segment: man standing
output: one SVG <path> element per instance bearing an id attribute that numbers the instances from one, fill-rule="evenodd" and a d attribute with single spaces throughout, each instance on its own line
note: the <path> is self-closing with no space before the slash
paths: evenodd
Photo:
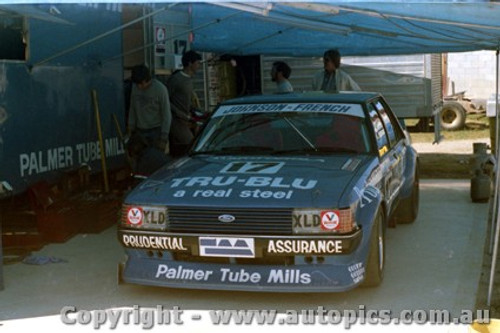
<path id="1" fill-rule="evenodd" d="M 282 93 L 293 92 L 293 87 L 288 79 L 291 73 L 291 69 L 288 64 L 282 61 L 277 61 L 273 63 L 271 71 L 271 77 L 273 82 L 276 82 L 277 88 L 276 93 Z"/>
<path id="2" fill-rule="evenodd" d="M 312 86 L 313 90 L 321 90 L 327 92 L 335 92 L 349 90 L 360 91 L 361 89 L 353 79 L 345 72 L 339 69 L 341 60 L 341 56 L 338 50 L 334 49 L 325 51 L 323 58 L 324 69 L 316 74 L 313 78 Z"/>
<path id="3" fill-rule="evenodd" d="M 148 146 L 157 148 L 163 151 L 167 152 L 172 117 L 170 108 L 169 95 L 167 89 L 161 82 L 156 79 L 152 78 L 149 69 L 144 65 L 138 65 L 132 68 L 131 78 L 133 85 L 131 94 L 129 115 L 128 116 L 128 127 L 129 135 L 139 134 L 145 141 Z"/>
<path id="4" fill-rule="evenodd" d="M 183 69 L 172 74 L 166 82 L 170 95 L 170 99 L 172 110 L 172 124 L 170 136 L 171 150 L 174 155 L 183 155 L 192 142 L 194 137 L 190 124 L 192 120 L 191 114 L 193 93 L 193 78 L 200 66 L 201 55 L 191 50 L 182 55 L 182 61 Z"/>

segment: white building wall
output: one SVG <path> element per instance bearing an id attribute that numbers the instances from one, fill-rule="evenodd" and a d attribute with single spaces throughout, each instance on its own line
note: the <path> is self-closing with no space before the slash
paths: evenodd
<path id="1" fill-rule="evenodd" d="M 495 80 L 496 66 L 496 58 L 495 51 L 479 51 L 459 53 L 448 53 L 448 74 L 449 80 L 448 89 L 448 93 L 452 94 L 452 86 L 451 82 L 454 82 L 456 92 L 466 91 L 465 97 L 476 99 L 487 99 L 495 92 L 496 78 Z"/>

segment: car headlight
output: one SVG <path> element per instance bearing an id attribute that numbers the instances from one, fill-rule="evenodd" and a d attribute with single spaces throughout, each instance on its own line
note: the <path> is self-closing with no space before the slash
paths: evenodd
<path id="1" fill-rule="evenodd" d="M 169 225 L 168 216 L 168 209 L 164 206 L 155 206 L 133 205 L 125 204 L 122 205 L 121 218 L 121 226 L 129 228 L 147 229 L 156 230 L 167 230 Z"/>
<path id="2" fill-rule="evenodd" d="M 294 234 L 314 234 L 337 233 L 341 234 L 345 233 L 349 233 L 357 229 L 357 225 L 355 219 L 354 208 L 340 209 L 309 209 L 296 209 L 292 211 L 293 227 L 292 229 Z"/>

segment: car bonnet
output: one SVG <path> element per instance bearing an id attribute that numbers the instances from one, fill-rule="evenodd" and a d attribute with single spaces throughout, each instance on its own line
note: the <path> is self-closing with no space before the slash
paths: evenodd
<path id="1" fill-rule="evenodd" d="M 141 204 L 187 206 L 264 207 L 325 207 L 338 205 L 344 192 L 351 184 L 353 179 L 372 157 L 367 155 L 357 156 L 342 154 L 337 156 L 305 157 L 221 156 L 198 156 L 191 158 L 185 158 L 161 170 L 139 185 L 126 198 L 125 203 Z"/>

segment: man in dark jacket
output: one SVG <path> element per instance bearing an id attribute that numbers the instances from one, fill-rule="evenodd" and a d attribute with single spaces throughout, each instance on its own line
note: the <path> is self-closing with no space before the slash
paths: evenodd
<path id="1" fill-rule="evenodd" d="M 187 51 L 182 58 L 183 69 L 172 74 L 169 78 L 166 83 L 169 92 L 172 115 L 172 122 L 170 134 L 170 143 L 171 153 L 175 155 L 179 155 L 184 153 L 192 142 L 194 138 L 190 124 L 192 120 L 191 111 L 192 107 L 193 89 L 193 78 L 200 66 L 202 56 L 194 51 Z"/>
<path id="2" fill-rule="evenodd" d="M 131 78 L 133 85 L 131 93 L 130 107 L 128 117 L 128 127 L 129 135 L 139 134 L 145 139 L 148 145 L 158 148 L 161 150 L 166 151 L 168 143 L 171 125 L 171 111 L 168 92 L 165 86 L 159 81 L 152 77 L 148 67 L 144 65 L 138 65 L 133 68 Z"/>

